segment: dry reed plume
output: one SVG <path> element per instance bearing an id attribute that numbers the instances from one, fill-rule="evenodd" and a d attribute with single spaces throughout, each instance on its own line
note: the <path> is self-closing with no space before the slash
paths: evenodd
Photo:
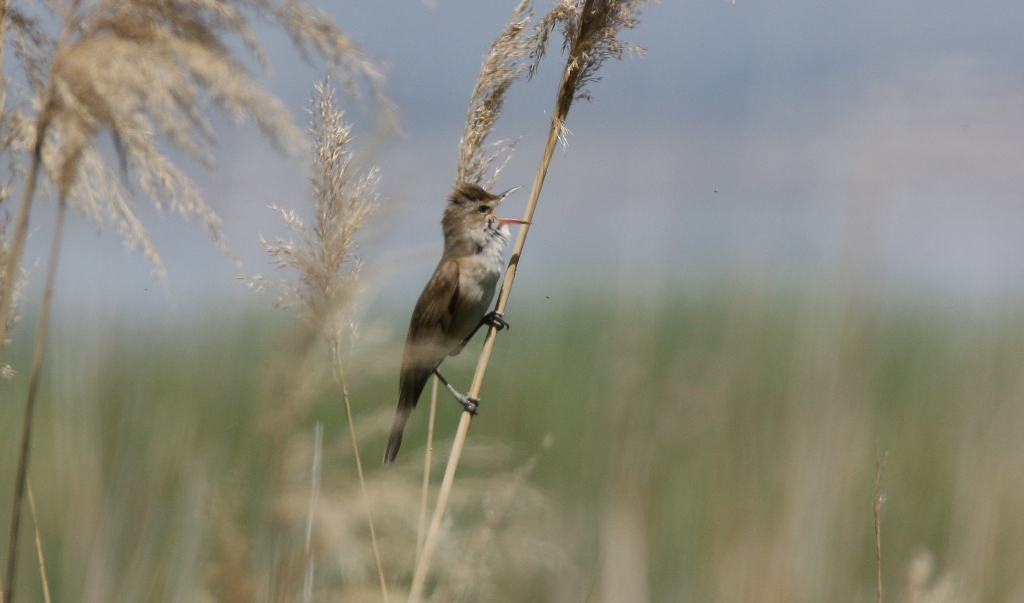
<path id="1" fill-rule="evenodd" d="M 494 310 L 504 313 L 516 271 L 556 142 L 565 135 L 565 121 L 574 98 L 591 98 L 586 85 L 598 80 L 597 73 L 603 63 L 610 58 L 621 59 L 630 48 L 641 50 L 617 39 L 620 29 L 635 27 L 640 5 L 646 3 L 640 0 L 564 0 L 540 19 L 528 40 L 517 44 L 500 43 L 502 36 L 491 48 L 512 48 L 516 58 L 526 55 L 533 59 L 528 71 L 533 75 L 545 55 L 551 32 L 560 25 L 564 38 L 563 49 L 568 55 L 557 94 L 555 108 L 548 137 L 523 218 L 527 223 L 520 228 Z M 418 561 L 409 598 L 410 603 L 416 603 L 422 598 L 427 577 L 455 474 L 473 415 L 467 411 L 462 414 L 422 553 Z M 468 396 L 478 398 L 498 330 L 492 326 L 488 329 Z M 522 14 L 527 10 L 525 3 L 518 6 L 507 28 L 521 34 L 526 24 L 521 24 Z M 477 155 L 462 148 L 459 174 L 472 171 L 462 167 L 462 162 Z M 480 78 L 486 80 L 491 77 L 486 59 Z M 472 104 L 468 121 L 475 122 L 476 93 Z M 506 70 L 518 76 L 520 65 Z M 499 100 L 506 88 L 495 88 Z M 512 64 L 513 58 L 509 57 L 499 64 Z M 486 136 L 479 136 L 475 139 L 481 144 Z M 464 146 L 469 137 L 463 135 Z M 474 128 L 467 124 L 467 133 Z"/>
<path id="2" fill-rule="evenodd" d="M 512 84 L 527 70 L 522 58 L 530 55 L 535 49 L 526 29 L 532 17 L 529 0 L 523 0 L 515 9 L 485 56 L 470 101 L 467 118 L 460 144 L 460 154 L 457 166 L 456 181 L 479 184 L 487 177 L 491 167 L 502 155 L 506 155 L 505 159 L 489 176 L 483 188 L 489 189 L 494 185 L 502 169 L 510 158 L 516 142 L 498 141 L 488 144 L 487 139 L 501 114 L 506 93 Z"/>
<path id="3" fill-rule="evenodd" d="M 376 189 L 380 178 L 375 168 L 364 174 L 357 174 L 351 164 L 351 125 L 344 122 L 343 112 L 336 107 L 333 88 L 329 81 L 317 85 L 309 131 L 313 138 L 313 165 L 311 178 L 315 200 L 315 222 L 308 228 L 294 211 L 275 207 L 288 227 L 298 238 L 298 242 L 277 238 L 273 242 L 261 241 L 278 268 L 289 269 L 297 272 L 299 283 L 256 276 L 252 282 L 259 288 L 274 287 L 282 289 L 274 301 L 275 306 L 283 308 L 297 306 L 310 327 L 332 342 L 340 340 L 355 299 L 360 262 L 354 255 L 355 235 L 378 204 Z"/>
<path id="4" fill-rule="evenodd" d="M 14 327 L 19 317 L 17 311 L 17 302 L 21 289 L 27 280 L 24 273 L 8 286 L 6 272 L 0 271 L 0 289 L 11 288 L 12 300 L 7 315 L 0 318 L 5 324 L 3 328 L 8 335 Z M 4 266 L 11 254 L 10 242 L 6 235 L 9 220 L 5 218 L 0 223 L 0 266 Z M 7 362 L 0 362 L 0 378 L 9 379 L 14 375 L 14 368 Z"/>
<path id="5" fill-rule="evenodd" d="M 365 81 L 378 97 L 382 80 L 378 66 L 319 10 L 300 2 L 222 2 L 214 0 L 195 2 L 105 1 L 83 6 L 76 1 L 56 7 L 64 27 L 60 35 L 47 35 L 40 19 L 27 16 L 16 6 L 7 10 L 18 56 L 32 90 L 26 91 L 38 113 L 26 114 L 20 105 L 8 112 L 12 140 L 30 153 L 22 202 L 16 227 L 12 261 L 5 263 L 9 279 L 18 265 L 39 170 L 42 166 L 60 197 L 99 225 L 108 220 L 129 247 L 139 249 L 154 263 L 156 274 L 163 275 L 162 263 L 133 209 L 133 183 L 159 207 L 201 220 L 219 246 L 224 246 L 220 222 L 184 174 L 161 153 L 161 140 L 208 165 L 212 160 L 211 148 L 216 139 L 209 117 L 213 111 L 220 111 L 238 123 L 251 119 L 277 148 L 297 151 L 301 140 L 283 105 L 255 81 L 241 58 L 231 52 L 235 39 L 264 67 L 268 60 L 251 26 L 255 19 L 284 29 L 305 59 L 322 61 L 356 94 L 358 81 Z M 109 132 L 120 164 L 108 166 L 95 147 L 96 137 Z M 8 289 L 3 290 L 0 313 L 9 307 Z"/>

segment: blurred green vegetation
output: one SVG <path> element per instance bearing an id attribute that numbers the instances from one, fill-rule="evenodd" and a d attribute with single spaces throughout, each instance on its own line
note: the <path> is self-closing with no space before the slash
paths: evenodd
<path id="1" fill-rule="evenodd" d="M 883 578 L 888 600 L 909 600 L 907 573 L 915 560 L 933 555 L 935 572 L 915 588 L 941 593 L 952 583 L 949 600 L 1005 601 L 1024 590 L 1024 322 L 1016 311 L 974 315 L 926 304 L 882 307 L 831 292 L 770 291 L 755 287 L 724 287 L 705 293 L 586 295 L 555 301 L 527 293 L 510 305 L 511 330 L 501 335 L 490 365 L 461 483 L 472 484 L 492 473 L 510 477 L 532 457 L 537 464 L 525 479 L 544 505 L 493 524 L 514 532 L 531 523 L 566 564 L 552 575 L 514 576 L 532 566 L 497 560 L 487 600 L 587 600 L 716 601 L 874 601 L 875 591 L 874 501 L 876 462 L 881 457 Z M 330 377 L 329 357 L 319 349 L 307 407 L 292 423 L 275 418 L 276 375 L 291 370 L 298 320 L 255 309 L 241 317 L 212 316 L 187 329 L 141 330 L 63 323 L 53 328 L 30 468 L 55 601 L 202 600 L 218 558 L 230 552 L 217 523 L 226 515 L 237 516 L 250 562 L 268 537 L 263 521 L 274 486 L 266 455 L 275 428 L 308 443 L 316 421 L 323 422 L 327 455 L 323 478 L 358 501 L 340 389 Z M 417 493 L 430 390 L 413 416 L 398 467 L 379 468 L 385 430 L 394 408 L 405 317 L 366 320 L 344 361 L 365 468 L 382 489 L 402 479 Z M 415 531 L 388 518 L 390 494 L 378 506 L 384 539 L 390 581 L 407 586 Z M 4 386 L 0 483 L 12 484 L 24 372 Z M 441 391 L 435 456 L 443 463 L 461 409 Z M 32 538 L 23 541 L 20 585 L 28 600 L 41 600 Z M 450 381 L 465 388 L 474 368 L 479 340 L 442 367 Z M 373 577 L 340 564 L 335 578 L 373 601 Z M 309 479 L 300 457 L 282 471 L 299 494 Z M 451 521 L 487 523 L 492 517 L 470 502 Z M 525 539 L 521 555 L 548 558 Z M 0 494 L 0 516 L 9 517 L 10 494 Z"/>

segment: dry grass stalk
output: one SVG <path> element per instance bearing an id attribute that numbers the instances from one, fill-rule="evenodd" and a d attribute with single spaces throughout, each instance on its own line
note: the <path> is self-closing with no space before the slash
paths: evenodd
<path id="1" fill-rule="evenodd" d="M 877 451 L 877 439 L 876 442 L 876 461 L 875 484 L 875 494 L 873 504 L 875 536 L 876 558 L 877 590 L 877 597 L 878 603 L 882 603 L 883 598 L 882 571 L 881 523 L 881 508 L 884 501 L 885 497 L 881 489 L 881 475 L 883 462 L 881 454 Z"/>
<path id="2" fill-rule="evenodd" d="M 423 547 L 426 531 L 426 522 L 433 451 L 433 441 L 439 385 L 439 380 L 436 375 L 432 378 L 431 400 L 428 418 L 427 440 L 424 457 L 424 467 L 419 519 L 417 531 L 416 552 L 416 562 L 417 564 Z"/>
<path id="3" fill-rule="evenodd" d="M 27 483 L 27 475 L 35 406 L 39 388 L 44 347 L 53 295 L 56 273 L 62 238 L 67 206 L 62 200 L 59 204 L 50 248 L 47 273 L 36 336 L 26 399 L 12 508 L 5 584 L 6 588 L 4 601 L 10 603 L 14 601 L 18 545 L 21 519 L 21 511 Z"/>
<path id="4" fill-rule="evenodd" d="M 337 378 L 342 388 L 344 402 L 355 463 L 361 492 L 366 512 L 366 516 L 378 578 L 384 603 L 389 603 L 390 600 L 376 533 L 371 511 L 371 506 L 358 447 L 348 388 L 344 375 L 340 358 L 340 350 L 336 350 L 336 358 Z"/>
<path id="5" fill-rule="evenodd" d="M 560 25 L 564 36 L 563 49 L 569 53 L 559 87 L 548 137 L 523 218 L 527 223 L 520 228 L 494 310 L 504 314 L 519 261 L 556 143 L 564 133 L 564 124 L 573 100 L 577 98 L 591 98 L 586 85 L 598 80 L 597 73 L 601 65 L 609 58 L 621 59 L 628 50 L 635 49 L 642 54 L 643 50 L 618 40 L 619 30 L 636 26 L 639 6 L 650 0 L 564 0 L 538 21 L 532 41 L 530 74 L 534 74 L 543 57 L 553 29 Z M 473 415 L 465 411 L 461 416 L 422 555 L 417 565 L 409 598 L 410 603 L 418 602 L 421 598 L 454 478 Z M 468 396 L 478 397 L 493 348 L 497 329 L 489 326 Z"/>
<path id="6" fill-rule="evenodd" d="M 40 568 L 40 574 L 44 598 L 44 603 L 51 603 L 51 599 L 44 555 L 39 527 L 38 516 L 35 503 L 34 495 L 30 480 L 26 480 L 26 484 L 30 510 L 32 516 L 36 546 Z"/>

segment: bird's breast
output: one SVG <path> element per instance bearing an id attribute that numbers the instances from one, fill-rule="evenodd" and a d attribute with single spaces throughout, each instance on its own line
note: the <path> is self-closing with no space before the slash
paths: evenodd
<path id="1" fill-rule="evenodd" d="M 478 254 L 470 257 L 460 259 L 459 284 L 459 297 L 468 304 L 478 301 L 484 305 L 488 305 L 494 293 L 497 282 L 500 276 L 502 265 L 500 258 L 493 258 L 487 257 L 482 254 Z"/>
<path id="2" fill-rule="evenodd" d="M 458 259 L 459 265 L 459 308 L 453 318 L 452 335 L 460 341 L 474 329 L 488 310 L 494 295 L 503 265 L 500 248 L 496 253 L 489 253 L 485 250 L 480 253 Z"/>

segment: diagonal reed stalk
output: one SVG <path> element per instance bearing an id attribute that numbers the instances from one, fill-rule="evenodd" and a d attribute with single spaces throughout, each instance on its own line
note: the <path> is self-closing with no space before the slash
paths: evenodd
<path id="1" fill-rule="evenodd" d="M 389 603 L 389 599 L 386 581 L 378 545 L 368 492 L 365 481 L 356 435 L 349 394 L 343 370 L 339 347 L 335 346 L 334 350 L 336 358 L 335 368 L 337 381 L 341 384 L 351 441 L 353 449 L 361 493 L 366 511 L 366 515 L 382 597 L 384 603 Z"/>
<path id="2" fill-rule="evenodd" d="M 40 568 L 40 574 L 44 598 L 44 603 L 51 603 L 51 598 L 47 574 L 45 561 L 39 528 L 38 516 L 36 508 L 33 490 L 31 484 L 31 480 L 27 480 L 26 482 L 30 511 L 32 516 L 37 550 Z"/>
<path id="3" fill-rule="evenodd" d="M 634 0 L 585 0 L 582 5 L 564 2 L 557 6 L 538 23 L 538 42 L 533 54 L 535 62 L 530 71 L 532 75 L 543 54 L 549 31 L 560 23 L 566 39 L 565 48 L 569 51 L 567 61 L 561 77 L 548 135 L 523 217 L 525 223 L 519 230 L 497 300 L 495 312 L 505 312 L 520 259 L 555 147 L 565 132 L 565 121 L 574 98 L 590 96 L 584 88 L 587 83 L 597 80 L 595 73 L 606 58 L 621 58 L 631 47 L 617 40 L 616 36 L 620 29 L 635 27 L 638 1 Z M 462 413 L 424 546 L 416 567 L 408 601 L 418 603 L 422 597 L 432 556 L 438 544 L 441 526 L 473 415 L 468 411 Z M 497 329 L 489 325 L 468 395 L 475 398 L 479 395 L 496 339 Z"/>
<path id="4" fill-rule="evenodd" d="M 57 267 L 65 220 L 67 205 L 62 199 L 59 203 L 49 255 L 48 266 L 36 337 L 26 401 L 12 512 L 5 583 L 6 587 L 4 602 L 10 603 L 14 601 L 17 558 L 21 513 L 25 491 L 35 405 L 39 387 L 44 346 L 52 300 Z"/>

